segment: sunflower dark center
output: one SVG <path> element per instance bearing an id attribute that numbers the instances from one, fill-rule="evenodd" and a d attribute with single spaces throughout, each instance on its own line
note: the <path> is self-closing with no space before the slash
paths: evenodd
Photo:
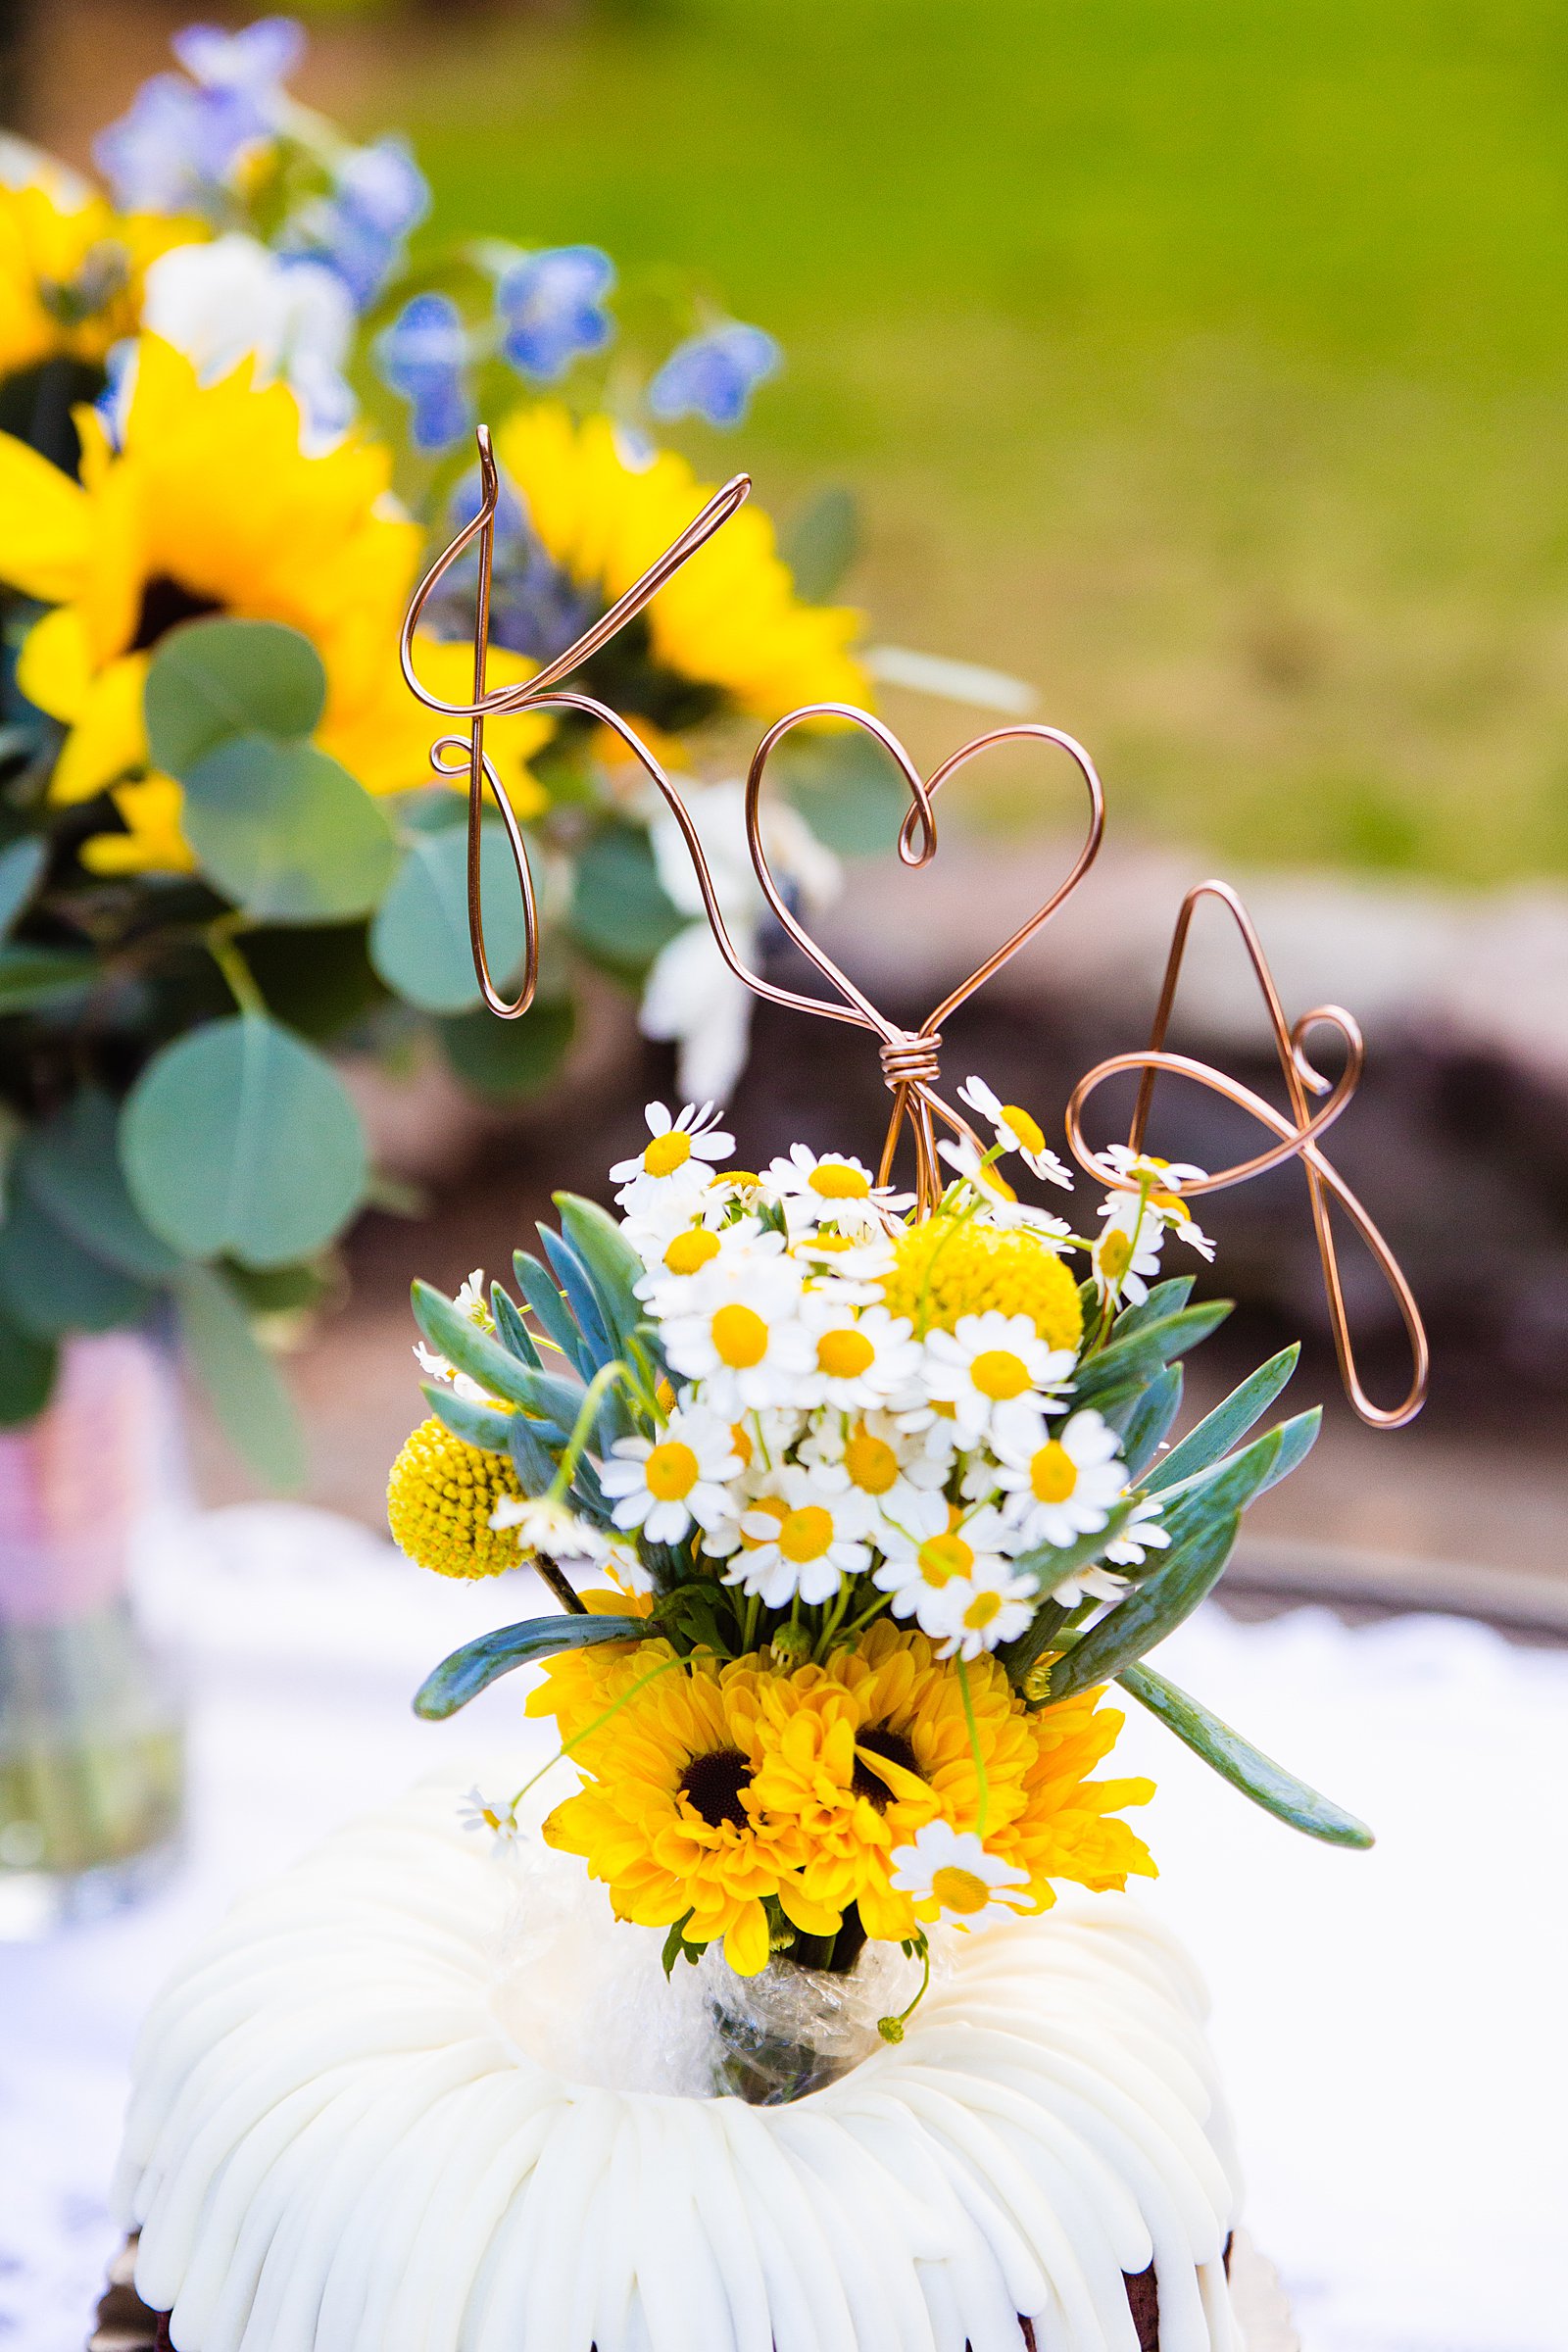
<path id="1" fill-rule="evenodd" d="M 717 1828 L 726 1822 L 743 1831 L 752 1825 L 742 1802 L 742 1792 L 749 1787 L 753 1773 L 745 1756 L 736 1749 L 723 1749 L 694 1758 L 680 1781 L 680 1791 L 710 1827 Z"/>
<path id="2" fill-rule="evenodd" d="M 158 574 L 146 579 L 131 651 L 147 651 L 156 646 L 166 633 L 180 622 L 205 617 L 221 612 L 223 608 L 218 601 L 195 594 L 170 575 Z"/>
<path id="3" fill-rule="evenodd" d="M 858 1732 L 856 1744 L 918 1777 L 921 1771 L 914 1750 L 906 1736 L 881 1727 L 873 1727 Z M 872 1803 L 878 1811 L 884 1811 L 892 1799 L 892 1792 L 884 1781 L 857 1754 L 851 1783 L 853 1792 Z"/>

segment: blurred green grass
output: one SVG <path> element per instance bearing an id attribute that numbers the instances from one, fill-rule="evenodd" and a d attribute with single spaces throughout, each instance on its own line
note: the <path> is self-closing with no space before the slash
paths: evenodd
<path id="1" fill-rule="evenodd" d="M 745 461 L 783 509 L 823 478 L 850 482 L 864 503 L 867 547 L 856 582 L 882 636 L 1012 668 L 1040 685 L 1045 715 L 1082 735 L 1102 760 L 1119 821 L 1253 861 L 1330 861 L 1489 881 L 1568 867 L 1568 10 L 1544 0 L 624 0 L 582 18 L 491 24 L 452 17 L 404 63 L 394 97 L 431 172 L 446 224 L 541 240 L 598 239 L 631 271 L 681 269 L 786 341 L 790 366 L 738 439 L 698 452 L 710 471 Z M 926 747 L 963 731 L 961 712 L 911 714 Z M 1012 786 L 992 796 L 998 823 L 1024 815 Z"/>

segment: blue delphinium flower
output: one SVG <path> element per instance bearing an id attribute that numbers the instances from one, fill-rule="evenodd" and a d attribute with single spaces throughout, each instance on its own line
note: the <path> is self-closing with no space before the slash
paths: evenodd
<path id="1" fill-rule="evenodd" d="M 616 276 L 609 257 L 593 246 L 578 245 L 538 251 L 522 257 L 503 272 L 496 286 L 496 309 L 504 330 L 501 352 L 522 375 L 551 382 L 562 376 L 576 356 L 605 348 L 615 331 L 604 306 Z"/>
<path id="2" fill-rule="evenodd" d="M 460 312 L 450 298 L 435 291 L 415 295 L 376 340 L 373 360 L 383 380 L 410 404 L 412 442 L 422 451 L 448 448 L 469 429 L 473 415 L 466 382 L 467 341 Z"/>
<path id="3" fill-rule="evenodd" d="M 332 196 L 311 212 L 305 224 L 312 246 L 343 277 L 358 308 L 365 309 L 374 300 L 401 258 L 406 235 L 423 220 L 431 205 L 428 186 L 406 141 L 392 133 L 351 152 L 337 169 Z"/>
<path id="4" fill-rule="evenodd" d="M 647 395 L 649 411 L 661 421 L 669 422 L 688 415 L 700 416 L 712 425 L 730 428 L 743 419 L 756 386 L 779 371 L 783 353 L 774 338 L 760 328 L 732 320 L 687 339 L 668 357 L 652 381 Z"/>
<path id="5" fill-rule="evenodd" d="M 304 32 L 291 19 L 266 18 L 232 35 L 208 24 L 191 25 L 173 37 L 174 54 L 191 78 L 169 73 L 154 75 L 141 85 L 125 115 L 106 127 L 94 144 L 94 156 L 122 211 L 215 213 L 236 159 L 245 146 L 272 134 L 286 101 L 282 84 L 303 54 Z"/>

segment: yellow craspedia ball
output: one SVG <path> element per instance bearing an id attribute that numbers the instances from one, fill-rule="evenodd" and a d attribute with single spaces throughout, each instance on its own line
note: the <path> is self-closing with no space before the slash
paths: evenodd
<path id="1" fill-rule="evenodd" d="M 895 1242 L 896 1266 L 883 1285 L 883 1300 L 892 1313 L 908 1317 L 918 1333 L 938 1328 L 953 1333 L 961 1317 L 996 1310 L 1009 1316 L 1028 1315 L 1042 1341 L 1054 1349 L 1076 1350 L 1082 1337 L 1082 1309 L 1077 1286 L 1068 1267 L 1041 1237 L 1022 1227 L 1004 1229 L 939 1214 L 915 1224 Z"/>
<path id="2" fill-rule="evenodd" d="M 488 1520 L 503 1497 L 521 1497 L 522 1491 L 509 1457 L 466 1445 L 433 1415 L 413 1431 L 396 1459 L 389 1480 L 387 1503 L 389 1525 L 395 1542 L 416 1564 L 452 1578 L 475 1578 L 497 1574 L 517 1564 L 520 1556 L 515 1532 L 492 1529 Z"/>

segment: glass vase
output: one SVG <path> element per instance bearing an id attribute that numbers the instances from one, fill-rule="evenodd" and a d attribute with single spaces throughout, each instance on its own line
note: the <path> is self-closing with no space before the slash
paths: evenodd
<path id="1" fill-rule="evenodd" d="M 183 1795 L 183 1713 L 176 1676 L 138 1623 L 131 1587 L 138 1544 L 183 1492 L 172 1367 L 165 1350 L 139 1332 L 69 1339 L 53 1397 L 34 1423 L 0 1434 L 0 1939 L 30 1937 L 127 1902 L 164 1874 L 177 1849 Z"/>

